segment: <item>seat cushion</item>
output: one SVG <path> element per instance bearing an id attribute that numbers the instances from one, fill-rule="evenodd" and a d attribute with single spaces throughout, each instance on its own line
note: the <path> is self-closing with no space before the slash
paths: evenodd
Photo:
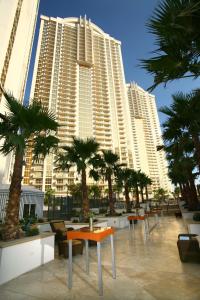
<path id="1" fill-rule="evenodd" d="M 83 253 L 83 242 L 80 240 L 72 240 L 72 255 L 75 256 L 73 255 L 78 255 Z M 68 258 L 68 242 L 70 241 L 66 240 L 62 240 L 64 241 L 60 241 L 58 245 L 59 249 L 59 255 L 64 255 L 65 258 Z"/>
<path id="2" fill-rule="evenodd" d="M 53 222 L 52 224 L 54 228 L 54 230 L 60 230 L 65 229 L 65 223 L 63 222 Z"/>

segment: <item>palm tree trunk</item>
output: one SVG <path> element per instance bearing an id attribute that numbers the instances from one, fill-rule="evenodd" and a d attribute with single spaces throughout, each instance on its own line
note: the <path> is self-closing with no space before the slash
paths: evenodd
<path id="1" fill-rule="evenodd" d="M 17 238 L 17 237 L 19 233 L 19 209 L 20 205 L 21 185 L 22 178 L 23 158 L 23 154 L 18 151 L 16 151 L 15 157 L 15 161 L 13 171 L 11 183 L 9 191 L 9 195 L 8 204 L 6 210 L 6 215 L 4 228 L 3 237 L 4 240 L 9 240 Z"/>
<path id="2" fill-rule="evenodd" d="M 200 142 L 199 137 L 198 135 L 193 133 L 192 136 L 192 140 L 193 140 L 196 151 L 196 157 L 199 170 L 199 175 L 200 173 Z"/>
<path id="3" fill-rule="evenodd" d="M 111 176 L 109 174 L 108 179 L 108 185 L 109 199 L 110 215 L 114 215 L 115 213 L 113 198 L 112 182 Z"/>
<path id="4" fill-rule="evenodd" d="M 190 194 L 191 196 L 189 202 L 189 210 L 196 210 L 198 206 L 198 200 L 196 188 L 194 183 L 194 179 L 192 177 L 189 179 L 190 189 Z"/>
<path id="5" fill-rule="evenodd" d="M 181 196 L 182 200 L 185 200 L 184 187 L 185 186 L 181 183 L 177 183 L 179 184 Z"/>
<path id="6" fill-rule="evenodd" d="M 87 170 L 83 169 L 81 174 L 82 178 L 82 205 L 83 215 L 84 219 L 87 219 L 88 218 L 89 208 L 88 193 L 86 177 L 86 171 Z"/>
<path id="7" fill-rule="evenodd" d="M 189 206 L 190 194 L 190 190 L 189 192 L 190 188 L 189 184 L 187 181 L 184 185 L 184 198 L 186 199 L 184 199 Z"/>
<path id="8" fill-rule="evenodd" d="M 140 187 L 141 196 L 142 200 L 142 203 L 144 203 L 144 198 L 143 191 L 143 187 Z"/>
<path id="9" fill-rule="evenodd" d="M 136 207 L 139 207 L 139 192 L 137 184 L 135 187 L 136 191 Z"/>
<path id="10" fill-rule="evenodd" d="M 130 200 L 128 186 L 129 185 L 125 184 L 125 192 L 126 206 L 126 211 L 127 213 L 130 212 Z"/>
<path id="11" fill-rule="evenodd" d="M 149 200 L 148 195 L 148 189 L 146 185 L 145 187 L 145 192 L 146 198 L 146 202 Z"/>

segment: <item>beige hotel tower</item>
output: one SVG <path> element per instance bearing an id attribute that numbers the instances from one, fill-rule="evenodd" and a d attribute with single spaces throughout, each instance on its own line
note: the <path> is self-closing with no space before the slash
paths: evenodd
<path id="1" fill-rule="evenodd" d="M 57 136 L 60 140 L 60 147 L 71 144 L 73 136 L 78 136 L 82 138 L 93 137 L 100 143 L 102 149 L 111 149 L 120 156 L 121 162 L 126 163 L 128 167 L 134 168 L 134 141 L 132 121 L 129 106 L 125 81 L 120 42 L 107 34 L 101 29 L 90 21 L 85 18 L 51 18 L 42 15 L 33 78 L 31 93 L 31 98 L 40 99 L 43 104 L 55 113 L 57 120 L 61 126 L 58 130 Z M 53 155 L 48 156 L 45 160 L 41 159 L 40 161 L 33 163 L 31 149 L 26 154 L 26 167 L 24 173 L 24 184 L 29 184 L 44 190 L 51 188 L 55 189 L 57 195 L 66 195 L 67 191 L 67 185 L 75 183 L 76 173 L 72 170 L 68 173 L 61 173 L 55 170 L 54 159 Z M 146 172 L 150 175 L 150 171 Z"/>
<path id="2" fill-rule="evenodd" d="M 0 82 L 3 88 L 12 93 L 19 101 L 23 102 L 24 93 L 32 47 L 39 4 L 39 0 L 0 0 Z M 8 183 L 10 176 L 12 160 L 12 155 L 6 156 L 6 157 L 0 154 L 0 183 Z M 5 99 L 0 91 L 0 113 L 6 113 Z"/>
<path id="3" fill-rule="evenodd" d="M 155 96 L 142 89 L 141 87 L 134 83 L 129 83 L 131 84 L 127 84 L 127 91 L 129 107 L 129 112 L 131 117 L 132 137 L 134 141 L 133 151 L 134 155 L 134 169 L 139 170 L 141 169 L 144 172 L 152 179 L 153 183 L 153 189 L 157 189 L 161 187 L 166 190 L 171 191 L 171 184 L 167 175 L 168 170 L 164 150 L 157 151 L 157 146 L 164 144 L 161 137 L 161 132 L 155 100 Z"/>

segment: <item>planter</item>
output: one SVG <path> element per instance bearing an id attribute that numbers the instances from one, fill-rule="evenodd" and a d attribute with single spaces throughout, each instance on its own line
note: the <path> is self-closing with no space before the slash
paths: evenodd
<path id="1" fill-rule="evenodd" d="M 195 234 L 200 235 L 200 223 L 190 223 L 192 224 L 188 224 L 188 232 L 191 234 Z"/>
<path id="2" fill-rule="evenodd" d="M 129 222 L 128 221 L 127 216 L 110 216 L 108 217 L 103 217 L 103 219 L 107 221 L 108 226 L 109 226 L 121 229 L 129 226 Z"/>
<path id="3" fill-rule="evenodd" d="M 65 227 L 67 228 L 72 227 L 74 229 L 79 229 L 83 227 L 88 227 L 89 225 L 89 223 L 74 223 L 66 221 L 65 222 Z M 96 227 L 106 227 L 111 225 L 108 225 L 106 218 L 103 218 L 103 219 L 93 223 L 93 226 Z"/>
<path id="4" fill-rule="evenodd" d="M 40 233 L 48 232 L 52 232 L 51 227 L 49 222 L 45 222 L 43 223 L 39 223 L 35 224 L 37 225 L 37 229 L 38 228 Z"/>
<path id="5" fill-rule="evenodd" d="M 0 285 L 23 274 L 54 259 L 54 243 L 55 237 L 54 233 L 44 233 L 39 235 L 15 240 L 6 242 L 0 242 Z"/>

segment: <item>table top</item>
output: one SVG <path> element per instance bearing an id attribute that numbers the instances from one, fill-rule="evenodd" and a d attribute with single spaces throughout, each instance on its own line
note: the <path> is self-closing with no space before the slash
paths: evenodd
<path id="1" fill-rule="evenodd" d="M 101 227 L 103 228 L 98 227 L 94 227 L 93 231 L 90 231 L 89 227 L 84 227 L 77 230 L 69 231 L 67 233 L 67 239 L 69 240 L 74 239 L 93 240 L 98 242 L 110 235 L 113 234 L 114 234 L 114 229 L 111 227 Z"/>
<path id="2" fill-rule="evenodd" d="M 145 220 L 146 216 L 144 215 L 145 216 L 141 216 L 131 215 L 133 216 L 128 216 L 128 220 L 130 221 L 131 220 Z"/>

